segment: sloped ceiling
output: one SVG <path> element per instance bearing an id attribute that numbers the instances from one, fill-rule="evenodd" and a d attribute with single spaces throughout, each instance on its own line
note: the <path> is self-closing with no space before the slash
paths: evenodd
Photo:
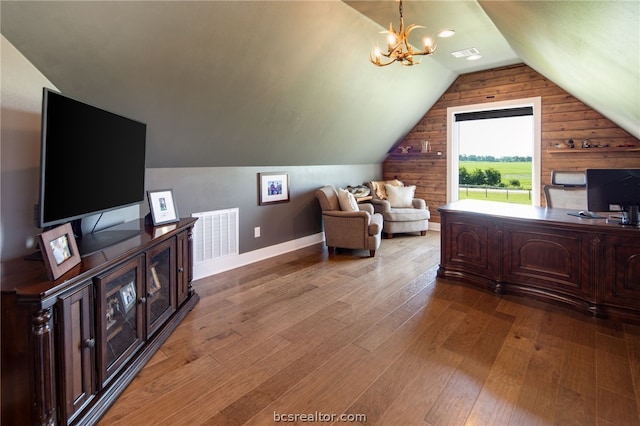
<path id="1" fill-rule="evenodd" d="M 148 123 L 148 167 L 251 166 L 333 164 L 368 164 L 381 162 L 390 148 L 403 138 L 460 73 L 524 62 L 640 138 L 639 2 L 546 2 L 406 1 L 403 8 L 406 22 L 424 24 L 429 35 L 446 28 L 456 29 L 456 37 L 438 40 L 438 51 L 415 67 L 391 66 L 377 69 L 367 61 L 372 47 L 385 41 L 379 32 L 393 21 L 397 28 L 398 3 L 393 1 L 212 1 L 136 2 L 1 1 L 1 33 L 58 88 L 67 95 Z M 449 52 L 470 47 L 477 47 L 484 56 L 478 61 L 456 60 Z"/>
<path id="2" fill-rule="evenodd" d="M 594 109 L 598 111 L 636 137 L 640 139 L 640 1 L 550 1 L 536 2 L 530 1 L 502 2 L 481 0 L 480 4 L 511 46 L 525 63 Z"/>

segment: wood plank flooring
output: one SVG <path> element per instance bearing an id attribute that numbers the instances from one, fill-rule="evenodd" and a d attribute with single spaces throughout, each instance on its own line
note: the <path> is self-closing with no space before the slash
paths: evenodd
<path id="1" fill-rule="evenodd" d="M 499 296 L 461 284 L 435 278 L 439 255 L 439 232 L 427 232 L 427 236 L 399 235 L 384 241 L 373 259 L 364 251 L 341 250 L 330 258 L 325 247 L 316 245 L 194 282 L 201 300 L 100 421 L 100 425 L 269 425 L 281 422 L 307 424 L 312 420 L 322 424 L 415 425 L 640 425 L 640 327 L 595 319 L 554 305 L 510 296 Z"/>

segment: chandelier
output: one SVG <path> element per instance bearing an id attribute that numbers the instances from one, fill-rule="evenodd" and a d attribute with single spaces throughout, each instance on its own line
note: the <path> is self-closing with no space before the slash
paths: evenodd
<path id="1" fill-rule="evenodd" d="M 396 33 L 391 22 L 388 30 L 382 31 L 381 34 L 388 33 L 388 40 L 387 53 L 382 53 L 378 47 L 370 54 L 370 60 L 374 65 L 382 67 L 397 61 L 406 66 L 410 66 L 418 64 L 422 61 L 414 61 L 414 56 L 418 56 L 429 55 L 435 52 L 437 45 L 429 38 L 424 38 L 424 49 L 420 51 L 414 51 L 409 43 L 408 38 L 411 31 L 417 28 L 425 28 L 424 26 L 412 24 L 405 28 L 403 16 L 403 9 L 402 0 L 399 0 L 400 28 Z M 382 56 L 390 60 L 382 63 Z"/>

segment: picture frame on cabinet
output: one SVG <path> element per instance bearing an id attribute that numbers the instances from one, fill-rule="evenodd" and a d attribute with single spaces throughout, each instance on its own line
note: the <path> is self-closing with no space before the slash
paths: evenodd
<path id="1" fill-rule="evenodd" d="M 290 202 L 289 189 L 289 180 L 288 173 L 277 172 L 275 173 L 259 173 L 259 205 L 264 205 L 278 203 Z"/>
<path id="2" fill-rule="evenodd" d="M 119 290 L 120 295 L 123 307 L 124 307 L 125 313 L 129 312 L 131 308 L 135 305 L 136 299 L 136 292 L 134 282 L 130 282 Z"/>
<path id="3" fill-rule="evenodd" d="M 49 278 L 54 281 L 70 270 L 81 262 L 81 258 L 77 246 L 77 245 L 70 222 L 39 234 L 39 241 L 41 250 Z"/>
<path id="4" fill-rule="evenodd" d="M 172 189 L 163 189 L 161 190 L 147 191 L 147 194 L 153 226 L 157 226 L 163 224 L 177 222 L 179 218 L 177 207 Z"/>

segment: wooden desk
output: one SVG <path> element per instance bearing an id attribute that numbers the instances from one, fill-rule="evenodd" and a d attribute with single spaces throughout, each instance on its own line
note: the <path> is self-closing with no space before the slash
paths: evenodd
<path id="1" fill-rule="evenodd" d="M 567 306 L 598 317 L 618 319 L 640 323 L 640 228 L 624 226 L 606 219 L 587 219 L 568 215 L 572 210 L 547 208 L 469 200 L 463 200 L 439 208 L 441 219 L 441 259 L 438 273 L 439 277 L 461 280 L 498 293 L 507 293 L 532 297 Z"/>

